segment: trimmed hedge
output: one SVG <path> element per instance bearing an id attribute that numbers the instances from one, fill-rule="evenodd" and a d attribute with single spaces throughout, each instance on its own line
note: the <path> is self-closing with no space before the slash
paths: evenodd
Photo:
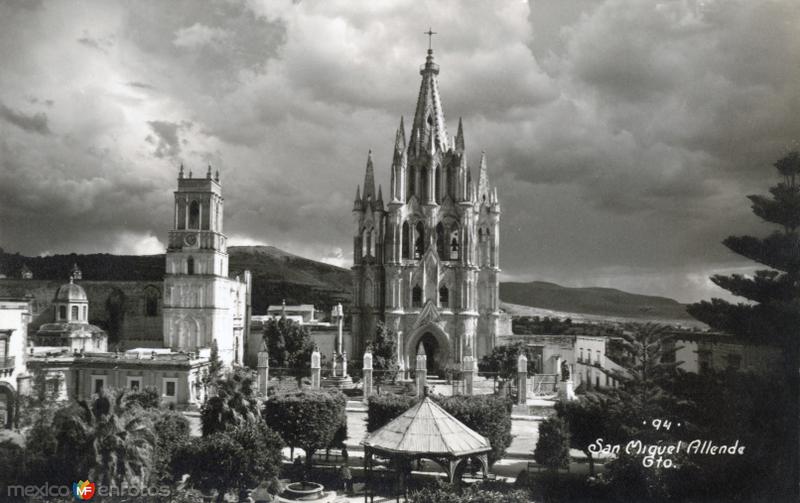
<path id="1" fill-rule="evenodd" d="M 306 461 L 309 466 L 315 451 L 333 446 L 338 442 L 343 441 L 342 435 L 346 436 L 346 397 L 337 391 L 320 391 L 304 390 L 297 393 L 272 397 L 266 403 L 263 416 L 267 424 L 279 433 L 288 446 L 303 448 L 307 454 Z"/>
<path id="2" fill-rule="evenodd" d="M 491 395 L 475 395 L 477 396 L 431 397 L 449 413 L 470 428 L 484 436 L 488 439 L 493 448 L 488 457 L 490 465 L 502 458 L 511 442 L 511 413 L 512 403 L 510 399 Z M 416 398 L 391 394 L 378 396 L 370 397 L 368 405 L 367 431 L 372 432 L 384 426 L 410 408 L 416 403 Z"/>

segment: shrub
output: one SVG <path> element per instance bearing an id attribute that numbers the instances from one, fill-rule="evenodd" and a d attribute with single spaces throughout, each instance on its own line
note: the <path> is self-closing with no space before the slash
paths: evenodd
<path id="1" fill-rule="evenodd" d="M 537 463 L 547 467 L 554 471 L 560 468 L 566 468 L 569 464 L 569 448 L 570 444 L 569 433 L 566 423 L 563 419 L 556 417 L 552 417 L 542 422 L 539 427 L 539 438 L 534 453 L 534 458 Z"/>
<path id="2" fill-rule="evenodd" d="M 487 438 L 492 446 L 492 450 L 488 456 L 490 465 L 503 457 L 512 440 L 511 429 L 511 413 L 512 403 L 508 398 L 491 395 L 478 395 L 474 396 L 455 396 L 438 400 L 441 406 L 448 412 L 468 427 Z"/>
<path id="3" fill-rule="evenodd" d="M 453 487 L 447 484 L 441 484 L 439 487 L 425 488 L 410 495 L 409 501 L 413 503 L 527 503 L 529 500 L 527 491 L 515 490 L 504 492 L 484 489 L 473 486 L 471 486 L 459 492 Z"/>
<path id="4" fill-rule="evenodd" d="M 368 401 L 367 432 L 371 432 L 376 431 L 413 406 L 416 401 L 416 397 L 391 394 L 371 396 Z"/>

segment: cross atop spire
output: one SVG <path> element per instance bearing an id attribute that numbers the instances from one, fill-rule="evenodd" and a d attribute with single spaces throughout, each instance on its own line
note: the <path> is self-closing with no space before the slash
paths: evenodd
<path id="1" fill-rule="evenodd" d="M 426 33 L 425 31 L 424 34 L 428 35 L 429 41 L 429 45 L 428 50 L 429 52 L 432 51 L 432 36 L 438 33 L 431 30 L 433 29 L 429 27 L 429 29 Z"/>

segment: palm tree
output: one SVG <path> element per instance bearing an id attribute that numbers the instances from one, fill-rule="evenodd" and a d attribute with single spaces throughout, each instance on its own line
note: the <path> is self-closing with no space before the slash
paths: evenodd
<path id="1" fill-rule="evenodd" d="M 92 479 L 103 485 L 120 487 L 124 485 L 134 485 L 146 483 L 150 470 L 153 450 L 156 442 L 156 438 L 150 419 L 137 408 L 127 408 L 124 403 L 125 393 L 118 394 L 113 407 L 102 392 L 91 408 L 85 401 L 78 401 L 82 411 L 75 419 L 91 440 L 91 450 L 89 455 L 91 466 L 89 474 Z"/>
<path id="2" fill-rule="evenodd" d="M 252 373 L 239 368 L 216 382 L 216 395 L 211 397 L 204 403 L 201 411 L 202 431 L 204 436 L 223 431 L 229 426 L 236 426 L 255 421 L 260 417 L 259 404 L 254 391 L 254 381 Z"/>

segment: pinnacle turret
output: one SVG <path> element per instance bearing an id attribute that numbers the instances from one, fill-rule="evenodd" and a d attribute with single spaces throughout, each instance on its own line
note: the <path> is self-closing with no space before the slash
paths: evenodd
<path id="1" fill-rule="evenodd" d="M 375 198 L 375 193 L 374 170 L 372 158 L 372 153 L 369 149 L 364 181 L 364 185 L 363 200 L 367 202 Z"/>
<path id="2" fill-rule="evenodd" d="M 420 70 L 422 78 L 417 105 L 413 122 L 411 135 L 415 143 L 415 154 L 427 149 L 427 146 L 432 143 L 441 150 L 448 150 L 448 138 L 445 120 L 438 88 L 437 76 L 439 72 L 439 66 L 434 63 L 433 51 L 429 49 L 425 64 Z"/>
<path id="3" fill-rule="evenodd" d="M 401 152 L 405 150 L 406 146 L 405 130 L 404 125 L 404 119 L 401 115 L 400 124 L 396 133 L 395 148 L 395 152 Z"/>
<path id="4" fill-rule="evenodd" d="M 479 178 L 477 190 L 477 197 L 479 202 L 484 202 L 488 204 L 490 201 L 490 191 L 488 179 L 486 156 L 485 152 L 481 152 L 481 156 L 479 174 Z"/>
<path id="5" fill-rule="evenodd" d="M 361 200 L 360 185 L 357 185 L 356 196 L 355 194 L 354 205 L 354 211 L 362 210 L 361 209 Z"/>
<path id="6" fill-rule="evenodd" d="M 464 152 L 465 148 L 462 120 L 460 117 L 459 120 L 457 134 L 455 138 L 455 150 L 458 152 Z"/>

